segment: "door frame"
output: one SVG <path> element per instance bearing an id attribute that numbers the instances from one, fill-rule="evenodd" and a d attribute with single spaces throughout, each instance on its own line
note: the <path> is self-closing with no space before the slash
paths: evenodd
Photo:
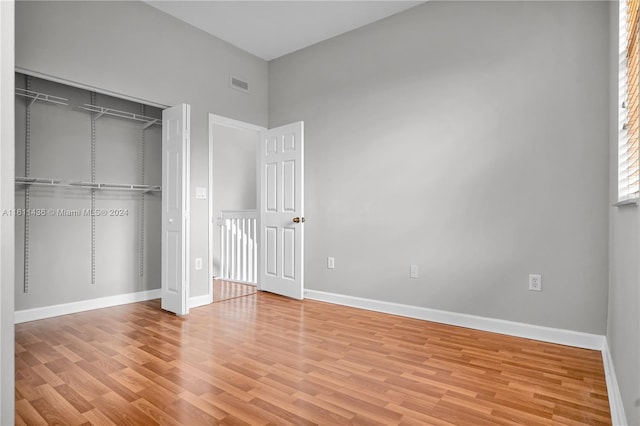
<path id="1" fill-rule="evenodd" d="M 259 152 L 259 144 L 261 132 L 268 129 L 261 126 L 210 113 L 209 114 L 209 138 L 208 151 L 209 155 L 208 162 L 208 259 L 208 276 L 211 287 L 214 278 L 213 271 L 213 234 L 217 228 L 216 222 L 217 218 L 213 217 L 213 146 L 214 142 L 213 131 L 213 126 L 218 125 L 243 130 L 256 131 L 256 152 L 255 167 L 258 168 Z M 260 192 L 260 174 L 256 169 L 256 206 L 259 206 Z M 259 266 L 261 261 L 260 237 L 259 232 L 256 237 L 258 264 Z M 260 291 L 260 281 L 258 279 L 256 287 Z M 260 217 L 256 226 L 260 229 Z"/>

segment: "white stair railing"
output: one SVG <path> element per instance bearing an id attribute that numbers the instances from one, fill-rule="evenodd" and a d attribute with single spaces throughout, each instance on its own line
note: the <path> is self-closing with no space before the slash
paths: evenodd
<path id="1" fill-rule="evenodd" d="M 257 210 L 241 210 L 239 211 L 222 211 L 218 221 L 220 228 L 221 251 L 220 268 L 222 279 L 252 284 L 257 284 Z"/>

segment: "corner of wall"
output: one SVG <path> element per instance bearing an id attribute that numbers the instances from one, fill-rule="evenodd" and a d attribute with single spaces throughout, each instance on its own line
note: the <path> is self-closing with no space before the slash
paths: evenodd
<path id="1" fill-rule="evenodd" d="M 603 363 L 607 390 L 609 401 L 612 424 L 618 426 L 622 426 L 627 424 L 627 420 L 621 395 L 615 371 L 613 360 L 609 348 L 608 343 L 605 336 L 604 348 L 602 350 Z"/>

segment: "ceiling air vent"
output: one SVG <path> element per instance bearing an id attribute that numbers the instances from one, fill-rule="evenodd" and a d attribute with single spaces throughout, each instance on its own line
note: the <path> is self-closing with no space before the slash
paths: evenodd
<path id="1" fill-rule="evenodd" d="M 249 83 L 238 78 L 233 76 L 230 76 L 230 87 L 237 90 L 247 93 L 249 93 Z"/>

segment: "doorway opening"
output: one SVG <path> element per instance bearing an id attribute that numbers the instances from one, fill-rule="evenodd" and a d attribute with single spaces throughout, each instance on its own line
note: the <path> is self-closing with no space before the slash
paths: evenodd
<path id="1" fill-rule="evenodd" d="M 209 264 L 210 278 L 213 284 L 213 302 L 255 294 L 258 288 L 258 242 L 257 209 L 258 198 L 257 149 L 262 127 L 210 114 L 209 119 L 209 208 L 210 215 L 209 240 Z"/>
<path id="2" fill-rule="evenodd" d="M 304 125 L 302 121 L 270 129 L 210 114 L 209 119 L 209 203 L 209 263 L 210 279 L 218 278 L 253 285 L 258 289 L 301 300 L 304 296 Z"/>
<path id="3" fill-rule="evenodd" d="M 256 285 L 240 283 L 238 282 L 214 278 L 213 281 L 213 303 L 219 302 L 236 298 L 254 295 L 257 293 Z"/>

